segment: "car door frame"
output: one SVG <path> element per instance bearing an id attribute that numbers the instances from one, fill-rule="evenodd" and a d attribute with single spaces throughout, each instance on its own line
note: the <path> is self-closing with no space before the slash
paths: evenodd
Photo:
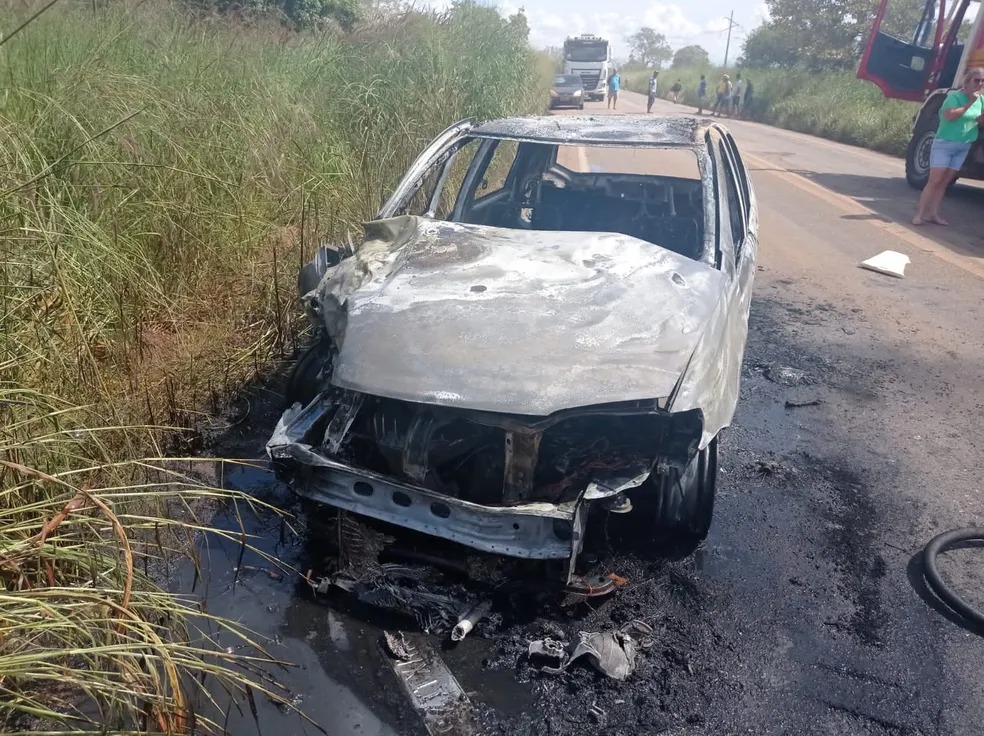
<path id="1" fill-rule="evenodd" d="M 451 125 L 435 138 L 416 158 L 390 196 L 377 213 L 376 219 L 385 219 L 394 217 L 401 207 L 418 189 L 432 170 L 450 150 L 461 143 L 475 127 L 474 120 L 468 119 Z M 438 181 L 438 190 L 444 182 L 445 176 L 443 171 Z M 433 210 L 433 198 L 428 204 L 428 212 Z M 441 165 L 447 165 L 446 161 Z"/>

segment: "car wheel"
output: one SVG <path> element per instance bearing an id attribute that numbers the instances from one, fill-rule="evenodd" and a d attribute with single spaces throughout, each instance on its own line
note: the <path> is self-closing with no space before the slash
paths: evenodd
<path id="1" fill-rule="evenodd" d="M 651 516 L 653 533 L 659 539 L 670 537 L 695 545 L 706 538 L 712 521 L 718 471 L 718 441 L 715 437 L 705 449 L 699 452 L 683 472 L 671 470 L 667 475 L 652 475 L 632 498 L 635 513 L 641 512 Z"/>
<path id="2" fill-rule="evenodd" d="M 320 341 L 303 351 L 294 365 L 286 384 L 285 391 L 285 406 L 289 407 L 298 402 L 304 407 L 311 402 L 319 392 L 321 385 L 320 375 L 325 364 L 331 360 L 330 348 Z"/>
<path id="3" fill-rule="evenodd" d="M 921 190 L 925 187 L 928 181 L 930 168 L 930 153 L 935 137 L 935 130 L 931 128 L 919 130 L 910 140 L 907 150 L 905 168 L 907 182 L 914 188 Z"/>

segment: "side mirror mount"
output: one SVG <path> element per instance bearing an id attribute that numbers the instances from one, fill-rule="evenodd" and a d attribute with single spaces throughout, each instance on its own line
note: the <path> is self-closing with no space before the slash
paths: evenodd
<path id="1" fill-rule="evenodd" d="M 343 250 L 337 246 L 321 246 L 312 258 L 300 271 L 298 277 L 298 294 L 301 298 L 315 289 L 328 271 L 339 264 L 344 257 Z"/>

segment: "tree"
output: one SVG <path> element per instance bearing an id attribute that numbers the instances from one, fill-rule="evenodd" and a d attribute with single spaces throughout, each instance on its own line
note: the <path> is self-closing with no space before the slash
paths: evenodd
<path id="1" fill-rule="evenodd" d="M 743 46 L 743 61 L 749 65 L 777 66 L 797 63 L 813 69 L 849 68 L 855 66 L 870 30 L 879 0 L 765 0 L 770 20 L 750 33 Z M 925 0 L 897 0 L 891 4 L 883 29 L 904 39 L 911 39 Z"/>
<path id="2" fill-rule="evenodd" d="M 739 66 L 762 67 L 789 67 L 801 62 L 800 55 L 794 41 L 790 38 L 788 33 L 770 23 L 766 23 L 752 30 L 745 39 L 742 50 L 742 55 L 738 62 Z"/>
<path id="3" fill-rule="evenodd" d="M 195 0 L 198 5 L 224 12 L 228 11 L 237 12 L 247 11 L 280 13 L 283 18 L 297 26 L 310 26 L 326 21 L 333 21 L 346 30 L 350 30 L 360 18 L 361 9 L 359 0 Z"/>
<path id="4" fill-rule="evenodd" d="M 645 66 L 653 66 L 658 69 L 673 57 L 673 52 L 664 34 L 658 33 L 651 27 L 643 27 L 637 32 L 629 36 L 628 40 L 634 57 Z"/>
<path id="5" fill-rule="evenodd" d="M 709 66 L 709 52 L 699 45 L 690 45 L 678 49 L 675 53 L 671 64 L 672 68 L 703 68 Z"/>
<path id="6" fill-rule="evenodd" d="M 521 6 L 514 15 L 510 16 L 508 20 L 510 28 L 518 34 L 522 39 L 528 40 L 530 31 L 527 18 L 525 14 L 525 9 Z"/>

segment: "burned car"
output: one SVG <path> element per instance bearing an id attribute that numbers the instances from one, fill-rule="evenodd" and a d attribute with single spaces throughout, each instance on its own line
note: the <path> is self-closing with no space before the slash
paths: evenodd
<path id="1" fill-rule="evenodd" d="M 753 190 L 734 139 L 722 125 L 694 118 L 572 117 L 509 118 L 479 125 L 465 121 L 449 128 L 420 155 L 355 247 L 323 248 L 299 276 L 301 297 L 318 337 L 295 366 L 285 410 L 267 444 L 268 453 L 302 497 L 496 555 L 554 562 L 559 575 L 571 576 L 590 512 L 640 514 L 650 539 L 671 535 L 702 540 L 711 524 L 717 473 L 718 437 L 736 411 L 756 256 L 757 210 Z"/>

